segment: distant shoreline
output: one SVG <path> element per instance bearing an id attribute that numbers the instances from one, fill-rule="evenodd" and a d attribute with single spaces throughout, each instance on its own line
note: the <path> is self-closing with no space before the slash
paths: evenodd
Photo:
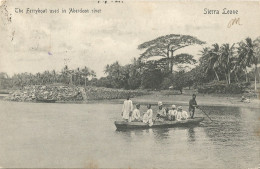
<path id="1" fill-rule="evenodd" d="M 260 100 L 254 99 L 252 99 L 250 103 L 246 103 L 240 102 L 240 99 L 235 97 L 229 97 L 228 99 L 224 97 L 223 101 L 218 101 L 222 98 L 219 97 L 213 96 L 203 96 L 203 98 L 199 96 L 198 95 L 197 100 L 198 104 L 201 106 L 210 106 L 223 107 L 221 106 L 228 107 L 255 108 L 260 109 Z M 167 98 L 161 99 L 161 97 L 157 97 L 157 98 L 152 95 L 147 95 L 151 97 L 151 99 L 143 98 L 143 96 L 139 96 L 131 99 L 133 101 L 133 105 L 134 104 L 138 103 L 142 105 L 152 104 L 153 106 L 157 106 L 158 102 L 159 101 L 162 101 L 164 105 L 166 105 L 169 107 L 174 104 L 174 105 L 179 106 L 188 106 L 189 98 L 188 96 L 185 96 L 186 99 L 184 100 L 176 100 L 171 101 L 171 99 L 165 99 Z M 115 104 L 122 104 L 124 100 L 125 99 L 114 99 L 110 100 L 94 100 L 86 102 L 88 103 L 97 103 L 97 104 L 101 103 L 105 103 L 110 104 L 110 103 Z M 207 101 L 205 101 L 205 100 L 207 99 L 211 99 Z M 229 100 L 233 100 L 231 102 L 227 101 Z M 158 100 L 158 101 L 154 101 L 157 100 Z"/>
<path id="2" fill-rule="evenodd" d="M 238 96 L 228 96 L 230 97 L 222 96 L 215 96 L 211 94 L 204 95 L 198 94 L 197 97 L 197 101 L 199 105 L 204 106 L 222 106 L 231 107 L 260 108 L 260 99 L 256 98 L 252 98 L 250 103 L 246 103 L 239 101 L 242 99 Z M 154 106 L 157 105 L 158 101 L 162 101 L 164 105 L 166 105 L 170 107 L 170 105 L 175 104 L 175 105 L 188 106 L 189 98 L 190 100 L 190 95 L 185 94 L 181 95 L 165 95 L 158 91 L 159 92 L 153 92 L 152 94 L 148 95 L 138 96 L 131 98 L 134 104 L 138 103 L 142 105 L 151 104 Z M 124 99 L 96 99 L 98 100 L 94 100 L 72 101 L 57 101 L 56 104 L 121 104 L 123 103 Z M 4 100 L 4 96 L 7 96 L 7 94 L 1 94 L 0 96 L 0 100 Z M 33 103 L 39 103 L 37 102 L 30 102 Z M 55 104 L 56 103 L 49 103 L 51 104 Z M 13 102 L 15 101 L 11 101 L 9 102 Z"/>

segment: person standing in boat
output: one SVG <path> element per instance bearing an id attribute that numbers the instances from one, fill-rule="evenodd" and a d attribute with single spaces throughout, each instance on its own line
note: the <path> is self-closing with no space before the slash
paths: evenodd
<path id="1" fill-rule="evenodd" d="M 132 114 L 131 120 L 132 122 L 136 122 L 141 121 L 140 109 L 139 111 L 140 107 L 140 104 L 136 104 L 136 110 L 135 108 Z"/>
<path id="2" fill-rule="evenodd" d="M 148 123 L 150 127 L 151 126 L 153 125 L 153 112 L 151 108 L 151 104 L 148 104 L 147 107 L 148 110 L 147 111 L 144 115 L 143 117 L 143 121 L 144 123 Z"/>
<path id="3" fill-rule="evenodd" d="M 162 107 L 163 105 L 161 101 L 159 101 L 158 104 L 158 108 L 157 115 L 156 116 L 159 121 L 162 121 L 167 120 L 167 115 L 166 110 Z"/>
<path id="4" fill-rule="evenodd" d="M 127 96 L 127 99 L 124 101 L 122 111 L 122 118 L 126 121 L 132 122 L 131 121 L 131 116 L 133 109 L 133 104 L 131 100 L 130 101 L 130 96 Z"/>
<path id="5" fill-rule="evenodd" d="M 189 107 L 190 117 L 193 118 L 194 118 L 195 108 L 198 107 L 196 100 L 196 95 L 194 94 L 193 93 L 192 98 L 189 102 Z"/>

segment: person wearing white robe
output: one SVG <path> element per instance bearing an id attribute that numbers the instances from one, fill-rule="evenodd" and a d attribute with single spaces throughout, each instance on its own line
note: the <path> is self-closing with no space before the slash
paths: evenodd
<path id="1" fill-rule="evenodd" d="M 182 110 L 182 106 L 179 106 L 177 109 L 177 113 L 176 117 L 177 121 L 185 120 L 189 118 L 189 116 L 187 112 Z"/>
<path id="2" fill-rule="evenodd" d="M 158 109 L 156 117 L 157 122 L 158 121 L 164 121 L 168 119 L 167 112 L 166 114 L 166 109 L 162 107 L 163 105 L 161 101 L 159 101 L 158 104 Z"/>
<path id="3" fill-rule="evenodd" d="M 137 121 L 141 121 L 140 109 L 139 111 L 140 107 L 140 104 L 137 104 L 136 106 L 136 110 L 135 108 L 132 114 L 131 120 L 132 122 Z"/>
<path id="4" fill-rule="evenodd" d="M 151 126 L 153 125 L 153 112 L 151 108 L 151 106 L 149 103 L 147 106 L 148 110 L 147 111 L 144 115 L 143 117 L 143 121 L 144 123 L 148 123 L 150 127 Z"/>
<path id="5" fill-rule="evenodd" d="M 122 111 L 122 118 L 126 121 L 131 121 L 131 114 L 133 110 L 133 105 L 132 100 L 131 102 L 129 95 L 125 101 L 124 100 Z"/>
<path id="6" fill-rule="evenodd" d="M 177 113 L 176 106 L 174 105 L 172 105 L 172 109 L 168 111 L 170 112 L 167 114 L 169 114 L 168 117 L 169 120 L 174 121 L 176 118 Z"/>

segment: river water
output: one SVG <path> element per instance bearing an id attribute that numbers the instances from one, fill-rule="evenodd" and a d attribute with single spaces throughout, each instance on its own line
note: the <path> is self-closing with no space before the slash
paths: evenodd
<path id="1" fill-rule="evenodd" d="M 35 167 L 39 168 L 58 167 L 74 167 L 125 168 L 225 168 L 257 168 L 260 163 L 260 143 L 259 128 L 260 116 L 259 109 L 240 108 L 228 107 L 204 107 L 205 111 L 209 113 L 214 122 L 212 123 L 207 119 L 197 127 L 187 128 L 153 129 L 125 131 L 117 131 L 114 125 L 114 121 L 120 119 L 121 104 L 58 104 L 36 103 L 21 103 L 0 101 L 0 167 Z M 197 111 L 195 116 L 204 116 L 202 112 Z"/>

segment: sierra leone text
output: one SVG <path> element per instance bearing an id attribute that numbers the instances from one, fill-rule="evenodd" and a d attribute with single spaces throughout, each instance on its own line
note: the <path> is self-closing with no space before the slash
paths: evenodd
<path id="1" fill-rule="evenodd" d="M 204 13 L 202 14 L 238 14 L 238 10 L 232 9 L 223 8 L 222 10 L 211 9 L 205 8 L 204 9 Z"/>

